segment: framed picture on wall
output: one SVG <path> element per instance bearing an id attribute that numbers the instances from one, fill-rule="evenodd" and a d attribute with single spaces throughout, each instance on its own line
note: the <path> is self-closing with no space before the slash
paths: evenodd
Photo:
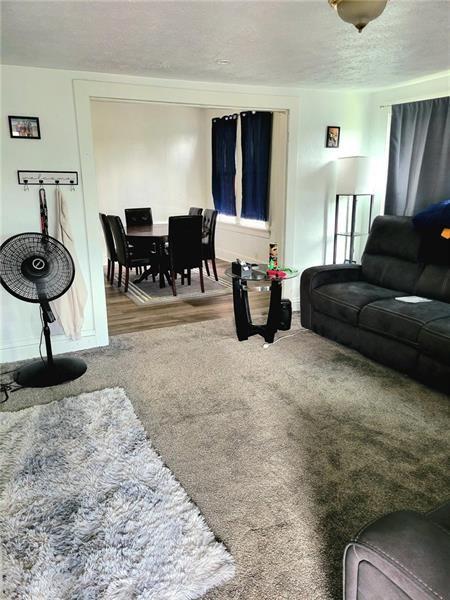
<path id="1" fill-rule="evenodd" d="M 326 138 L 326 147 L 329 148 L 338 148 L 339 146 L 340 134 L 340 127 L 338 126 L 329 126 L 327 127 Z"/>
<path id="2" fill-rule="evenodd" d="M 39 122 L 39 118 L 35 117 L 17 116 L 8 116 L 9 121 L 10 135 L 11 138 L 24 139 L 41 139 Z"/>

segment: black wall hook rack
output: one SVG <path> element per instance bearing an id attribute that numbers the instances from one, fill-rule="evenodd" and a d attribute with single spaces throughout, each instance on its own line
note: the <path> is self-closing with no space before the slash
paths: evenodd
<path id="1" fill-rule="evenodd" d="M 78 171 L 47 171 L 27 170 L 29 171 L 20 170 L 16 172 L 18 173 L 18 184 L 27 187 L 30 185 L 65 185 L 73 187 L 78 185 Z"/>

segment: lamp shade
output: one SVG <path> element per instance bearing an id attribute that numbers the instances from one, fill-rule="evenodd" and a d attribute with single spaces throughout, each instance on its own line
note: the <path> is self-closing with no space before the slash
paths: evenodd
<path id="1" fill-rule="evenodd" d="M 337 179 L 336 194 L 345 195 L 372 194 L 373 189 L 370 174 L 370 159 L 365 156 L 353 156 L 351 157 L 345 157 L 337 159 Z"/>

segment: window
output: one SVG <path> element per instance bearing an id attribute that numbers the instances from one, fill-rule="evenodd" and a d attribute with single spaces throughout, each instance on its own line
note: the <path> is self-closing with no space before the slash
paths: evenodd
<path id="1" fill-rule="evenodd" d="M 212 119 L 212 189 L 215 207 L 220 213 L 219 220 L 223 223 L 233 224 L 256 229 L 267 230 L 269 217 L 269 196 L 271 157 L 272 127 L 273 116 L 271 112 L 248 111 L 241 113 L 241 120 L 237 114 Z"/>

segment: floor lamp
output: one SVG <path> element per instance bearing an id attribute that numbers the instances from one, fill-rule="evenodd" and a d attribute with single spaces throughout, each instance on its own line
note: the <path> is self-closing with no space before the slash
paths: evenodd
<path id="1" fill-rule="evenodd" d="M 335 264 L 337 260 L 338 241 L 340 237 L 345 239 L 345 252 L 344 263 L 354 263 L 355 238 L 366 235 L 370 230 L 372 218 L 373 202 L 374 197 L 370 181 L 370 158 L 363 156 L 352 156 L 337 159 L 337 178 L 335 212 L 334 244 L 333 253 L 333 263 Z M 356 232 L 356 215 L 359 198 L 369 198 L 369 211 L 367 231 Z M 341 232 L 339 228 L 340 216 L 340 200 L 343 196 L 347 198 L 347 214 L 345 220 L 345 230 Z"/>

